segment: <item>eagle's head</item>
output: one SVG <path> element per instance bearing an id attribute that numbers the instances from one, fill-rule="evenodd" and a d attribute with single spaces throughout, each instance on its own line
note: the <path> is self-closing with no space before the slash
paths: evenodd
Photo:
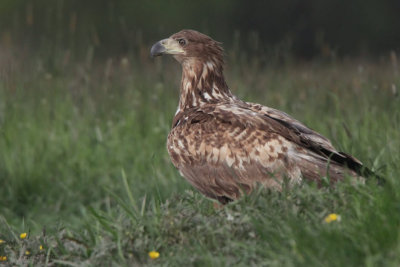
<path id="1" fill-rule="evenodd" d="M 207 64 L 207 62 L 211 62 L 222 67 L 223 63 L 223 50 L 219 42 L 216 41 L 206 35 L 194 30 L 183 30 L 165 39 L 164 39 L 154 44 L 151 49 L 151 57 L 160 56 L 165 54 L 169 54 L 173 55 L 175 59 L 183 65 L 187 64 L 200 63 Z"/>

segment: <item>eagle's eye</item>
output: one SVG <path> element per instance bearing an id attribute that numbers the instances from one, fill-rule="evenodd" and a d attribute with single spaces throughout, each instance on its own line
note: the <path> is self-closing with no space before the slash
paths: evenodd
<path id="1" fill-rule="evenodd" d="M 185 39 L 178 39 L 179 44 L 182 46 L 186 44 L 186 43 Z"/>

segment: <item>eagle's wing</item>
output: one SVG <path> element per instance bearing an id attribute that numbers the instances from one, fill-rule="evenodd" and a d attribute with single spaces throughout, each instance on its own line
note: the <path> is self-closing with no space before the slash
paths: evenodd
<path id="1" fill-rule="evenodd" d="M 249 105 L 250 109 L 255 110 L 255 111 L 270 117 L 276 120 L 290 128 L 295 130 L 302 134 L 303 134 L 303 138 L 310 140 L 310 142 L 314 143 L 329 150 L 335 151 L 335 149 L 332 145 L 330 141 L 326 138 L 318 133 L 310 129 L 306 126 L 286 113 L 279 110 L 253 103 L 245 103 Z"/>
<path id="2" fill-rule="evenodd" d="M 299 140 L 301 145 L 325 157 L 329 157 L 330 159 L 347 166 L 355 171 L 360 174 L 364 168 L 362 162 L 350 155 L 336 150 L 328 139 L 320 134 L 309 128 L 297 120 L 293 118 L 287 114 L 279 110 L 257 104 L 251 103 L 247 103 L 251 109 L 256 111 L 275 120 L 294 132 L 299 136 Z"/>
<path id="3" fill-rule="evenodd" d="M 176 116 L 171 132 L 168 138 L 168 150 L 173 163 L 187 180 L 205 195 L 217 199 L 223 203 L 230 199 L 237 199 L 243 191 L 247 193 L 251 191 L 258 182 L 269 187 L 280 187 L 283 178 L 287 177 L 292 182 L 299 182 L 303 176 L 318 181 L 327 171 L 328 156 L 316 152 L 309 148 L 313 146 L 305 143 L 303 135 L 286 124 L 264 114 L 233 104 L 220 104 L 216 105 L 205 105 L 201 107 L 190 109 Z M 342 179 L 346 171 L 340 164 L 332 163 L 328 174 L 334 179 Z"/>

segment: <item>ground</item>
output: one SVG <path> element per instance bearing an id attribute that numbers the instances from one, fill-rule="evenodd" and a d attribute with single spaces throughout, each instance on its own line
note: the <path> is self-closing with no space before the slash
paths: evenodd
<path id="1" fill-rule="evenodd" d="M 387 56 L 378 61 L 357 60 L 316 60 L 310 63 L 264 63 L 257 58 L 228 57 L 227 79 L 232 91 L 244 100 L 261 103 L 285 111 L 332 140 L 335 147 L 354 155 L 388 180 L 384 186 L 377 186 L 373 180 L 364 185 L 355 185 L 345 182 L 337 186 L 318 189 L 311 183 L 278 192 L 261 190 L 248 197 L 215 210 L 213 203 L 191 188 L 170 163 L 166 150 L 166 139 L 178 101 L 180 68 L 173 60 L 139 58 L 132 55 L 104 60 L 69 60 L 61 53 L 52 59 L 9 55 L 13 64 L 5 66 L 0 81 L 0 241 L 0 264 L 39 264 L 75 266 L 148 265 L 178 266 L 184 264 L 200 266 L 242 265 L 267 266 L 342 266 L 378 265 L 398 266 L 400 262 L 400 164 L 400 72 Z M 149 258 L 150 251 L 159 252 L 159 258 Z"/>

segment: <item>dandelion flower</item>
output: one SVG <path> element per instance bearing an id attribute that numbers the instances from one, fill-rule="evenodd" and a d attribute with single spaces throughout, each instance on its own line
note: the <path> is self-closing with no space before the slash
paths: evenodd
<path id="1" fill-rule="evenodd" d="M 26 250 L 25 253 L 25 255 L 30 255 L 31 254 L 29 250 Z"/>
<path id="2" fill-rule="evenodd" d="M 40 250 L 43 250 L 43 246 L 41 244 L 39 247 Z"/>
<path id="3" fill-rule="evenodd" d="M 7 259 L 7 257 L 5 256 L 0 256 L 0 261 L 6 261 Z"/>
<path id="4" fill-rule="evenodd" d="M 152 251 L 148 253 L 148 254 L 151 259 L 155 259 L 159 258 L 160 254 L 160 253 L 156 251 Z"/>
<path id="5" fill-rule="evenodd" d="M 0 240 L 0 245 L 4 243 L 5 243 L 5 241 L 1 239 Z"/>
<path id="6" fill-rule="evenodd" d="M 21 239 L 25 239 L 27 237 L 27 233 L 21 233 L 20 236 Z"/>
<path id="7" fill-rule="evenodd" d="M 329 214 L 327 217 L 326 216 L 324 220 L 326 223 L 330 223 L 334 221 L 340 221 L 340 216 L 338 214 L 333 213 Z"/>

